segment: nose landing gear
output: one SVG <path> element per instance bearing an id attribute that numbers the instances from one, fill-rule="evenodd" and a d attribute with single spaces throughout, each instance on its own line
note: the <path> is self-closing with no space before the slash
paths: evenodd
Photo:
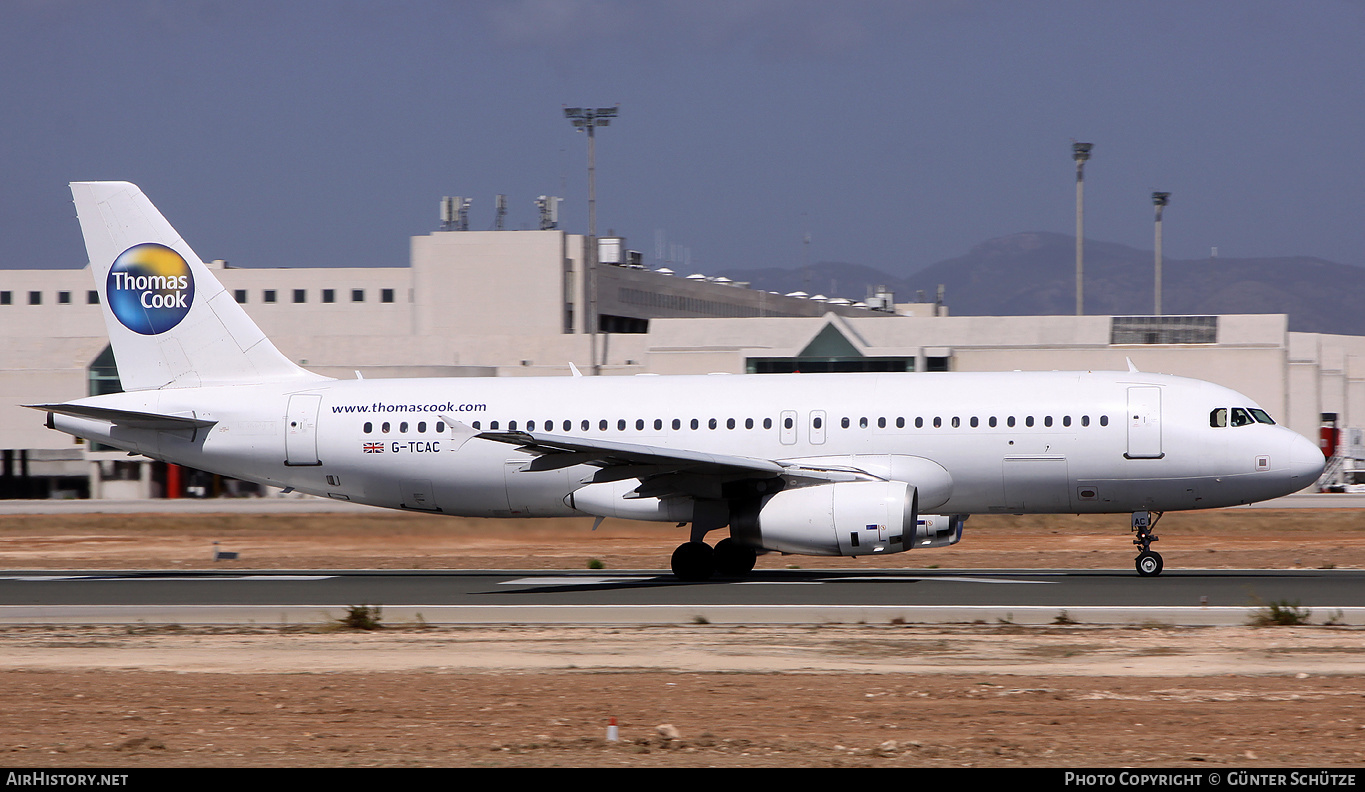
<path id="1" fill-rule="evenodd" d="M 1140 549 L 1135 561 L 1135 568 L 1139 575 L 1145 577 L 1153 577 L 1159 575 L 1165 566 L 1160 554 L 1150 549 L 1150 545 L 1160 539 L 1152 532 L 1163 513 L 1157 512 L 1154 518 L 1151 511 L 1132 512 L 1132 531 L 1137 534 L 1132 543 Z"/>

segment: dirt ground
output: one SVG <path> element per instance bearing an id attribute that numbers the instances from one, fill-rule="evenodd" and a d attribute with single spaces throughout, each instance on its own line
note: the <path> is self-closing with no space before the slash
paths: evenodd
<path id="1" fill-rule="evenodd" d="M 1365 757 L 1365 630 L 1337 627 L 1140 628 L 894 625 L 448 628 L 396 625 L 362 633 L 321 625 L 293 628 L 0 627 L 0 763 L 13 767 L 294 766 L 722 766 L 1361 767 Z M 17 515 L 0 517 L 0 569 L 455 568 L 582 569 L 594 558 L 609 569 L 663 568 L 682 529 L 609 520 L 594 534 L 590 521 L 481 521 L 381 512 L 351 515 Z M 1365 512 L 1341 510 L 1227 510 L 1166 516 L 1157 528 L 1167 568 L 1365 567 Z M 980 517 L 971 518 L 958 547 L 858 560 L 765 555 L 759 567 L 1132 568 L 1126 517 Z M 213 562 L 214 543 L 241 556 L 236 562 Z M 620 741 L 605 740 L 611 717 L 619 723 Z"/>

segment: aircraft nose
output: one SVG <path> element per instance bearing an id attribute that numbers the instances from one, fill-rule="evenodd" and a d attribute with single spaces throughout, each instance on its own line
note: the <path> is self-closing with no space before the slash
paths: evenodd
<path id="1" fill-rule="evenodd" d="M 1288 472 L 1291 484 L 1297 484 L 1299 490 L 1316 482 L 1325 467 L 1326 459 L 1318 446 L 1308 439 L 1296 433 L 1290 443 Z"/>

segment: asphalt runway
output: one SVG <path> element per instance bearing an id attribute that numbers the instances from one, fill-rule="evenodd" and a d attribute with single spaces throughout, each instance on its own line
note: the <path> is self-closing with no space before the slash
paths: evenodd
<path id="1" fill-rule="evenodd" d="M 338 618 L 352 605 L 381 606 L 389 623 L 470 624 L 629 624 L 707 622 L 715 623 L 1000 622 L 1044 624 L 1066 619 L 1082 623 L 1243 624 L 1272 603 L 1303 608 L 1312 623 L 1365 624 L 1365 570 L 1170 570 L 1155 578 L 1141 578 L 1131 570 L 762 570 L 743 578 L 684 584 L 662 571 L 332 571 L 185 572 L 181 571 L 92 572 L 72 571 L 0 573 L 0 623 L 307 624 Z"/>
<path id="2" fill-rule="evenodd" d="M 371 506 L 297 494 L 251 498 L 93 500 L 86 499 L 58 500 L 0 500 L 0 514 L 145 513 L 187 513 L 196 514 L 219 513 L 276 514 L 285 513 L 351 513 L 371 511 L 387 511 Z M 1246 509 L 1358 509 L 1365 508 L 1365 493 L 1310 493 L 1306 492 L 1233 508 Z"/>

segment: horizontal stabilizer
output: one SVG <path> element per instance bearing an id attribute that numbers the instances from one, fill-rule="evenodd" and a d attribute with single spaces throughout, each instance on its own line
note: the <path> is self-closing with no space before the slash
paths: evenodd
<path id="1" fill-rule="evenodd" d="M 40 404 L 24 406 L 37 410 L 82 418 L 105 421 L 121 426 L 133 429 L 168 430 L 194 430 L 214 426 L 217 421 L 189 417 L 140 412 L 71 404 Z"/>

